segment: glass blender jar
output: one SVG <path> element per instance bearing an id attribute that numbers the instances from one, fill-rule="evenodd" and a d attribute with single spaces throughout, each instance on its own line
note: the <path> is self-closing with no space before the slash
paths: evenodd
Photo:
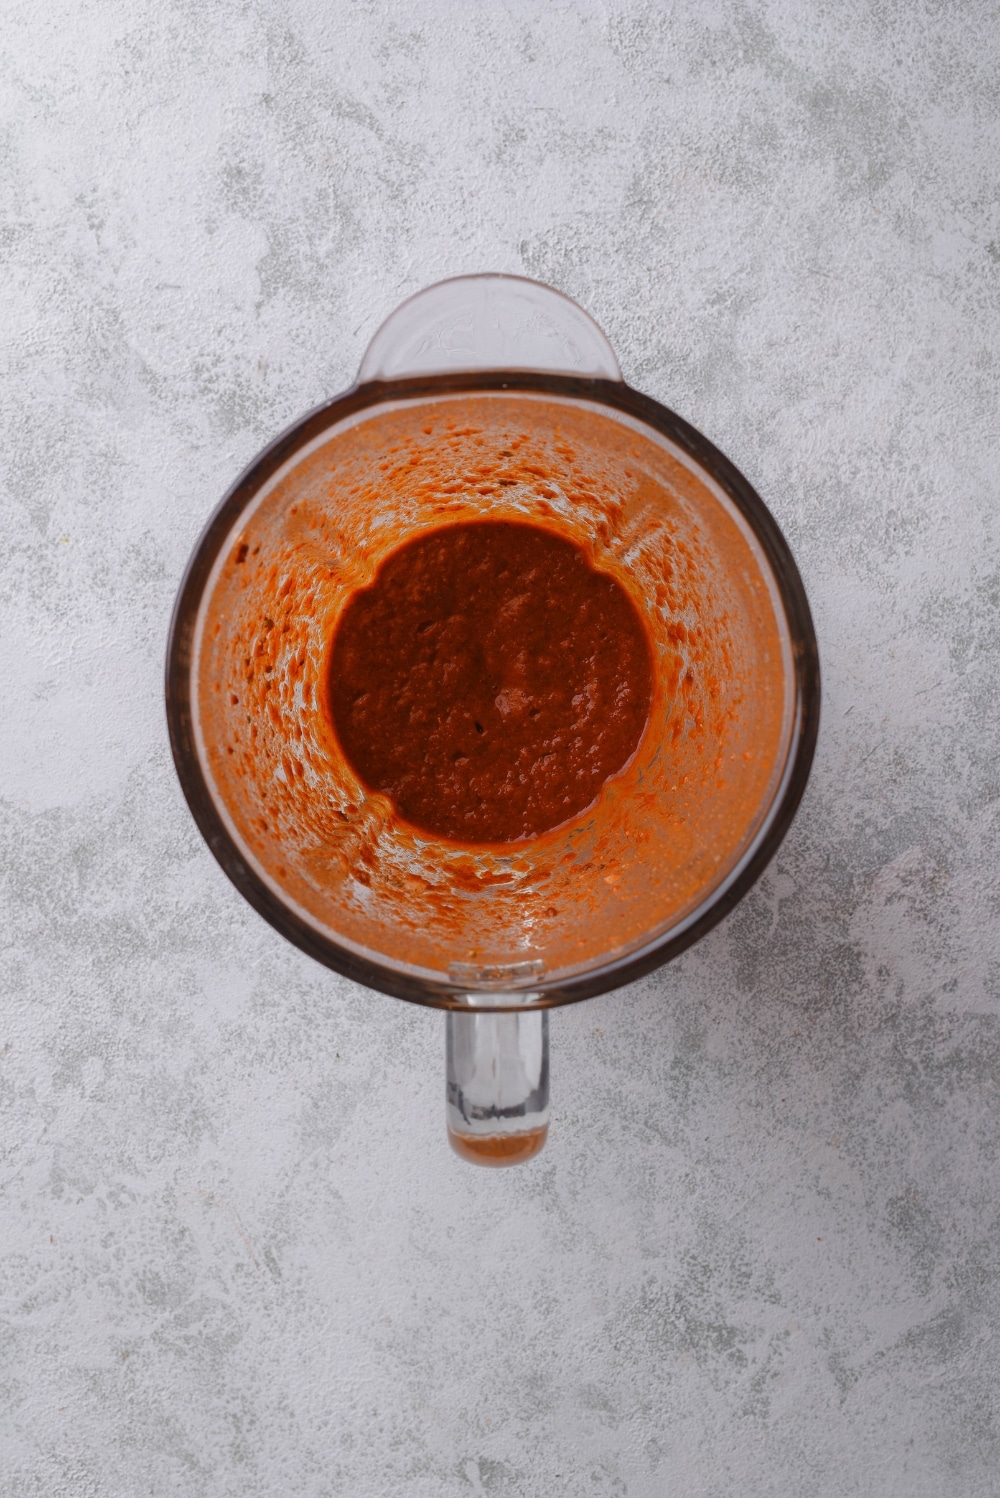
<path id="1" fill-rule="evenodd" d="M 377 330 L 351 389 L 308 414 L 268 446 L 233 484 L 196 545 L 178 594 L 167 653 L 166 696 L 172 752 L 186 800 L 211 850 L 240 892 L 277 930 L 315 959 L 371 988 L 445 1010 L 448 1138 L 462 1157 L 486 1165 L 515 1164 L 542 1149 L 549 1122 L 547 1010 L 627 984 L 678 954 L 718 923 L 760 875 L 784 836 L 806 785 L 819 725 L 818 645 L 800 575 L 776 523 L 750 484 L 710 442 L 669 410 L 625 384 L 608 339 L 579 306 L 551 288 L 517 277 L 483 274 L 444 281 L 410 298 Z M 480 519 L 528 521 L 568 538 L 627 591 L 648 629 L 655 677 L 649 719 L 635 755 L 583 813 L 542 835 L 508 844 L 461 844 L 406 825 L 387 796 L 364 787 L 340 747 L 328 706 L 331 647 L 343 609 L 396 549 L 428 530 Z"/>

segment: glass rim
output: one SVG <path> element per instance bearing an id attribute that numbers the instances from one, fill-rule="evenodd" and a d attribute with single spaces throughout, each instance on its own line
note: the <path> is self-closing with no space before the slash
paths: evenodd
<path id="1" fill-rule="evenodd" d="M 775 519 L 749 481 L 707 438 L 667 407 L 620 381 L 524 370 L 494 370 L 422 375 L 357 384 L 305 414 L 260 451 L 230 487 L 206 524 L 187 563 L 174 606 L 165 665 L 166 709 L 171 750 L 182 791 L 197 825 L 217 862 L 250 905 L 290 942 L 327 967 L 377 991 L 441 1010 L 521 1010 L 547 1008 L 576 1002 L 630 983 L 681 954 L 720 922 L 756 882 L 780 846 L 802 798 L 812 764 L 819 724 L 820 680 L 818 646 L 805 590 L 791 551 Z M 788 627 L 792 667 L 792 712 L 783 771 L 760 824 L 738 861 L 706 896 L 665 930 L 628 951 L 551 982 L 543 973 L 496 983 L 429 977 L 374 955 L 360 954 L 313 925 L 261 878 L 235 840 L 208 784 L 197 748 L 191 678 L 197 622 L 202 600 L 220 553 L 242 515 L 276 473 L 310 443 L 345 419 L 386 403 L 479 392 L 520 392 L 580 399 L 631 417 L 677 445 L 722 489 L 749 528 L 770 569 Z"/>

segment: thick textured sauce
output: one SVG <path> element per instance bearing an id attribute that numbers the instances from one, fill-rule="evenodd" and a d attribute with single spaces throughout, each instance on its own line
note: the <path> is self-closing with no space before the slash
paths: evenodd
<path id="1" fill-rule="evenodd" d="M 423 533 L 387 557 L 370 586 L 355 593 L 343 611 L 332 645 L 329 700 L 339 744 L 358 777 L 368 788 L 388 795 L 401 817 L 427 833 L 468 843 L 497 844 L 537 836 L 571 819 L 593 804 L 605 782 L 624 768 L 635 752 L 649 715 L 653 686 L 652 655 L 646 628 L 629 596 L 613 576 L 592 567 L 580 547 L 545 527 L 510 520 L 458 523 Z"/>
<path id="2" fill-rule="evenodd" d="M 349 948 L 472 987 L 572 973 L 643 943 L 701 902 L 738 860 L 772 802 L 792 729 L 783 628 L 767 578 L 745 536 L 697 475 L 608 410 L 513 392 L 482 392 L 391 406 L 333 434 L 270 489 L 237 533 L 206 600 L 194 643 L 198 749 L 214 801 L 224 810 L 242 855 L 315 926 Z M 580 544 L 592 565 L 622 583 L 649 633 L 654 667 L 649 719 L 630 762 L 605 783 L 591 809 L 532 839 L 491 845 L 421 833 L 385 794 L 367 795 L 336 731 L 330 701 L 332 648 L 341 617 L 406 540 L 457 525 L 502 521 L 532 525 Z"/>

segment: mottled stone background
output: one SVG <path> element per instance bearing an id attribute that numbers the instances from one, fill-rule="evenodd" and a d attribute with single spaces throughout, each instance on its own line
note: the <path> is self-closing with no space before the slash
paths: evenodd
<path id="1" fill-rule="evenodd" d="M 1000 1486 L 1000 1156 L 998 373 L 1000 366 L 1000 18 L 996 1 L 669 0 L 5 0 L 0 11 L 2 337 L 2 945 L 0 1033 L 0 1491 L 13 1494 L 995 1494 Z M 795 549 L 815 609 L 825 673 L 825 713 L 812 783 L 781 856 L 738 911 L 695 950 L 644 983 L 553 1017 L 555 1127 L 543 1157 L 516 1172 L 481 1174 L 449 1155 L 443 1132 L 443 1019 L 338 980 L 286 945 L 237 897 L 205 849 L 177 789 L 165 733 L 160 674 L 171 603 L 193 539 L 233 475 L 276 430 L 350 382 L 368 337 L 399 299 L 440 276 L 482 268 L 528 273 L 576 296 L 610 333 L 629 380 L 682 412 L 736 460 L 770 503 Z"/>

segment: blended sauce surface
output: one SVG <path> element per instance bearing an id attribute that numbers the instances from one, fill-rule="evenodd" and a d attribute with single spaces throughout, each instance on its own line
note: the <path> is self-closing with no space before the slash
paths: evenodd
<path id="1" fill-rule="evenodd" d="M 652 651 L 646 629 L 632 600 L 614 577 L 594 569 L 578 546 L 543 526 L 510 521 L 473 521 L 424 532 L 383 561 L 372 584 L 350 598 L 335 632 L 330 663 L 329 698 L 335 731 L 352 769 L 369 789 L 387 794 L 402 817 L 427 833 L 463 842 L 497 844 L 540 835 L 582 812 L 594 802 L 605 782 L 632 759 L 648 719 L 653 689 Z"/>

